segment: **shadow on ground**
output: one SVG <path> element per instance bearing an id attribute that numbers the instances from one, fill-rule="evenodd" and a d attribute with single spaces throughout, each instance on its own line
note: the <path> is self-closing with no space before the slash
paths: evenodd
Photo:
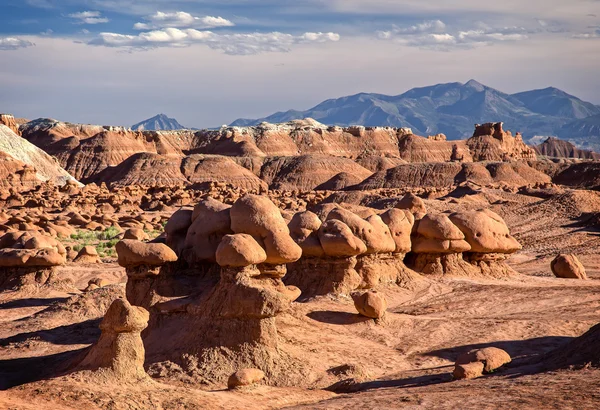
<path id="1" fill-rule="evenodd" d="M 94 342 L 99 338 L 100 334 L 99 324 L 102 319 L 93 319 L 82 322 L 58 327 L 51 329 L 22 333 L 2 339 L 0 339 L 0 346 L 4 347 L 14 343 L 22 343 L 31 340 L 39 340 L 58 345 L 86 344 L 90 344 Z"/>
<path id="2" fill-rule="evenodd" d="M 314 320 L 324 323 L 339 325 L 345 325 L 366 322 L 374 319 L 367 318 L 358 314 L 354 314 L 346 312 L 328 311 L 314 311 L 307 314 L 308 317 Z"/>
<path id="3" fill-rule="evenodd" d="M 30 307 L 34 307 L 49 306 L 54 303 L 59 302 L 63 302 L 69 298 L 37 298 L 19 299 L 6 302 L 0 304 L 0 309 L 13 309 Z"/>

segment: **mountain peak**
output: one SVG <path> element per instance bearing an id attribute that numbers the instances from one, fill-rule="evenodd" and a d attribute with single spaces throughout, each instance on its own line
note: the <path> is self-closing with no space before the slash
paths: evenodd
<path id="1" fill-rule="evenodd" d="M 478 90 L 476 91 L 481 91 L 485 90 L 486 86 L 473 79 L 471 79 L 464 85 L 467 87 L 468 87 Z"/>
<path id="2" fill-rule="evenodd" d="M 160 113 L 153 117 L 138 123 L 132 126 L 132 129 L 137 131 L 152 130 L 170 130 L 185 129 L 186 127 L 182 126 L 176 119 L 168 117 L 166 114 Z"/>

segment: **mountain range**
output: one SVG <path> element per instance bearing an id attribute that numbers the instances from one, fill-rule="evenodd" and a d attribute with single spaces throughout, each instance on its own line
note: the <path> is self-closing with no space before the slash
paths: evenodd
<path id="1" fill-rule="evenodd" d="M 587 102 L 554 87 L 511 94 L 505 93 L 482 84 L 473 79 L 464 84 L 457 82 L 412 89 L 400 95 L 394 96 L 370 93 L 362 93 L 325 101 L 305 111 L 291 110 L 277 113 L 258 119 L 239 119 L 233 122 L 232 126 L 256 125 L 263 121 L 277 123 L 309 117 L 328 125 L 348 126 L 353 125 L 407 127 L 420 135 L 431 135 L 442 133 L 452 140 L 466 138 L 472 135 L 474 124 L 495 121 L 503 121 L 506 129 L 522 133 L 526 140 L 537 135 L 556 136 L 572 141 L 575 145 L 600 149 L 600 106 Z"/>
<path id="2" fill-rule="evenodd" d="M 173 118 L 169 118 L 166 114 L 159 114 L 158 115 L 138 123 L 132 126 L 131 128 L 136 131 L 153 130 L 173 130 L 186 129 L 186 127 L 182 126 L 178 121 Z"/>

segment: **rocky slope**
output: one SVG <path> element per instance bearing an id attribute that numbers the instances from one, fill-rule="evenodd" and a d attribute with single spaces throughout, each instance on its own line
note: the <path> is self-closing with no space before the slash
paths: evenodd
<path id="1" fill-rule="evenodd" d="M 66 171 L 48 154 L 25 139 L 16 134 L 12 129 L 5 125 L 0 124 L 0 153 L 2 153 L 2 173 L 0 176 L 3 182 L 7 181 L 11 174 L 21 175 L 21 183 L 25 185 L 29 185 L 34 182 L 30 174 L 33 173 L 37 182 L 51 181 L 56 184 L 63 185 L 69 180 L 74 178 Z"/>

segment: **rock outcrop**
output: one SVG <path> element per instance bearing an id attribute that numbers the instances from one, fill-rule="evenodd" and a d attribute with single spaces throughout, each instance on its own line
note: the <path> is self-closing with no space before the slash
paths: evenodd
<path id="1" fill-rule="evenodd" d="M 67 172 L 51 157 L 45 152 L 17 134 L 11 128 L 0 123 L 0 176 L 2 180 L 10 182 L 9 186 L 12 187 L 11 179 L 20 179 L 21 185 L 30 185 L 32 178 L 26 175 L 33 173 L 38 181 L 36 185 L 40 185 L 42 182 L 49 181 L 57 185 L 64 185 L 67 181 L 75 179 Z M 12 177 L 11 172 L 14 173 L 20 177 Z M 10 163 L 11 159 L 18 162 Z M 23 184 L 26 180 L 29 184 Z M 0 188 L 4 183 L 0 182 Z"/>
<path id="2" fill-rule="evenodd" d="M 503 123 L 487 123 L 482 125 L 476 124 L 473 136 L 466 142 L 474 161 L 499 161 L 522 160 L 535 160 L 537 157 L 535 151 L 523 142 L 521 134 L 518 133 L 513 137 L 510 131 L 503 131 Z"/>

